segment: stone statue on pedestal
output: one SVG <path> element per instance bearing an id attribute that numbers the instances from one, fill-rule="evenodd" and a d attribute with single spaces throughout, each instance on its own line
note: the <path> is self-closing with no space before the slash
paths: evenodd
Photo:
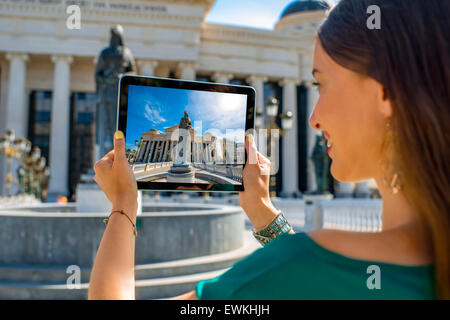
<path id="1" fill-rule="evenodd" d="M 184 111 L 184 117 L 180 119 L 179 130 L 179 137 L 178 142 L 175 148 L 175 155 L 174 164 L 186 164 L 189 162 L 190 148 L 190 129 L 192 128 L 191 121 L 188 115 L 187 111 Z"/>
<path id="2" fill-rule="evenodd" d="M 117 100 L 119 79 L 122 74 L 129 73 L 134 73 L 136 69 L 134 58 L 130 50 L 124 46 L 123 37 L 124 32 L 122 26 L 118 25 L 111 29 L 111 34 L 110 45 L 101 51 L 97 64 L 95 74 L 97 100 L 96 117 L 96 128 L 95 143 L 96 147 L 95 160 L 99 159 L 113 148 L 113 136 L 116 128 L 117 112 Z"/>
<path id="3" fill-rule="evenodd" d="M 317 188 L 316 193 L 322 194 L 323 193 L 329 193 L 328 188 L 328 174 L 329 162 L 330 160 L 328 156 L 327 151 L 326 141 L 323 135 L 316 135 L 316 142 L 312 154 L 311 158 L 313 162 L 314 166 L 316 182 L 317 184 Z"/>
<path id="4" fill-rule="evenodd" d="M 134 58 L 130 50 L 124 46 L 123 39 L 124 32 L 122 26 L 118 25 L 111 29 L 111 37 L 109 46 L 101 51 L 97 64 L 95 73 L 96 91 L 96 96 L 97 100 L 96 107 L 95 147 L 94 152 L 93 163 L 94 163 L 107 153 L 113 149 L 113 138 L 116 127 L 117 113 L 117 104 L 118 86 L 121 75 L 127 73 L 134 73 L 136 69 Z M 94 178 L 93 164 L 88 173 L 81 176 L 80 182 L 77 186 L 77 212 L 103 212 L 111 210 L 111 203 L 100 188 L 93 179 Z M 141 191 L 138 194 L 138 212 L 141 212 Z"/>
<path id="5" fill-rule="evenodd" d="M 192 129 L 191 121 L 188 115 L 187 111 L 184 111 L 184 117 L 180 119 L 179 128 L 179 138 L 177 144 L 174 149 L 174 163 L 171 167 L 167 174 L 167 182 L 176 182 L 195 183 L 195 171 L 192 166 L 190 162 L 191 150 L 191 142 L 190 129 Z"/>

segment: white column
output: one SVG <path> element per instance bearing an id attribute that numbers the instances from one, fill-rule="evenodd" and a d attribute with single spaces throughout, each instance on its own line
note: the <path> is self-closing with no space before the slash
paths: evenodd
<path id="1" fill-rule="evenodd" d="M 54 72 L 54 78 L 52 102 L 51 119 L 50 145 L 49 149 L 50 157 L 50 166 L 49 197 L 54 200 L 57 195 L 68 195 L 69 146 L 70 142 L 69 136 L 70 120 L 70 65 L 73 61 L 72 56 L 53 56 L 51 58 L 55 65 Z"/>
<path id="2" fill-rule="evenodd" d="M 316 184 L 314 165 L 310 158 L 313 150 L 316 139 L 316 135 L 317 135 L 321 132 L 312 128 L 308 124 L 307 135 L 307 191 L 313 191 L 317 190 L 317 182 Z M 312 82 L 306 82 L 305 84 L 307 88 L 307 107 L 308 119 L 309 119 L 313 111 L 318 99 L 318 93 L 316 89 L 312 86 Z"/>
<path id="3" fill-rule="evenodd" d="M 166 160 L 170 162 L 174 160 L 173 154 L 175 142 L 172 140 L 170 140 L 169 149 L 170 155 L 168 155 L 167 159 L 169 160 Z"/>
<path id="4" fill-rule="evenodd" d="M 264 115 L 264 119 L 265 117 L 265 111 L 264 90 L 264 84 L 267 80 L 268 78 L 267 77 L 259 76 L 251 75 L 253 76 L 248 77 L 246 81 L 253 87 L 254 87 L 256 92 L 255 101 L 256 110 L 262 112 Z"/>
<path id="5" fill-rule="evenodd" d="M 151 141 L 146 141 L 146 143 L 144 151 L 142 154 L 142 156 L 140 160 L 140 161 L 145 162 L 145 160 L 149 152 L 151 145 Z"/>
<path id="6" fill-rule="evenodd" d="M 26 63 L 29 59 L 28 55 L 19 53 L 7 53 L 6 58 L 10 61 L 9 74 L 9 79 L 8 92 L 6 106 L 6 114 L 5 129 L 11 128 L 15 130 L 16 137 L 21 136 L 25 136 L 27 133 L 27 126 L 28 112 L 27 99 L 25 90 L 26 82 Z"/>
<path id="7" fill-rule="evenodd" d="M 171 71 L 169 66 L 167 65 L 163 65 L 159 64 L 155 69 L 155 75 L 158 77 L 168 78 L 170 75 L 170 71 Z"/>
<path id="8" fill-rule="evenodd" d="M 161 141 L 157 141 L 155 147 L 156 148 L 154 153 L 152 157 L 152 162 L 156 162 L 157 160 L 156 155 L 157 157 L 157 150 L 159 147 L 161 143 Z"/>
<path id="9" fill-rule="evenodd" d="M 166 141 L 165 144 L 164 150 L 163 157 L 162 161 L 165 162 L 167 161 L 167 154 L 168 148 L 170 141 Z"/>
<path id="10" fill-rule="evenodd" d="M 153 154 L 153 150 L 155 150 L 155 148 L 157 141 L 152 141 L 152 143 L 150 147 L 149 151 L 145 156 L 145 162 L 152 162 L 152 158 L 151 158 Z"/>
<path id="11" fill-rule="evenodd" d="M 165 151 L 166 153 L 167 145 L 167 141 L 163 141 L 162 144 L 163 148 L 162 146 L 160 157 L 159 155 L 159 162 L 162 162 L 164 157 Z"/>
<path id="12" fill-rule="evenodd" d="M 26 90 L 26 63 L 29 59 L 28 54 L 18 53 L 7 53 L 5 57 L 9 62 L 8 84 L 7 87 L 8 89 L 6 99 L 5 112 L 0 114 L 3 119 L 0 119 L 3 125 L 3 130 L 0 134 L 4 134 L 8 128 L 14 129 L 16 137 L 22 136 L 26 136 L 27 132 L 28 118 L 28 108 Z M 6 157 L 0 157 L 0 168 L 1 172 L 0 177 L 0 195 L 6 193 L 5 178 L 7 169 L 6 164 Z M 13 161 L 12 169 L 14 174 L 18 168 L 18 163 Z M 11 194 L 15 194 L 18 189 L 13 183 L 11 186 Z"/>
<path id="13" fill-rule="evenodd" d="M 137 63 L 139 70 L 140 75 L 153 76 L 155 75 L 155 71 L 158 65 L 158 61 L 150 60 L 145 60 L 141 59 L 137 61 Z"/>
<path id="14" fill-rule="evenodd" d="M 369 198 L 371 193 L 369 187 L 369 180 L 365 180 L 367 181 L 363 181 L 355 183 L 355 197 L 358 198 Z"/>
<path id="15" fill-rule="evenodd" d="M 149 149 L 146 154 L 145 157 L 144 161 L 147 162 L 148 162 L 148 159 L 149 155 L 152 155 L 154 149 L 156 144 L 156 141 L 152 141 L 149 147 Z"/>
<path id="16" fill-rule="evenodd" d="M 233 74 L 231 73 L 215 72 L 211 77 L 211 79 L 215 82 L 219 83 L 228 84 L 231 79 L 233 78 Z"/>
<path id="17" fill-rule="evenodd" d="M 142 161 L 143 158 L 148 144 L 148 141 L 143 141 L 142 144 L 143 144 L 140 149 L 137 156 L 136 161 L 138 162 Z"/>
<path id="18" fill-rule="evenodd" d="M 298 79 L 292 78 L 285 78 L 280 84 L 283 88 L 283 112 L 289 110 L 293 113 L 293 125 L 283 138 L 282 184 L 282 196 L 287 197 L 298 197 L 302 195 L 298 189 L 298 147 L 299 149 L 297 131 L 297 84 L 299 83 Z"/>
<path id="19" fill-rule="evenodd" d="M 199 142 L 197 142 L 196 145 L 196 161 L 194 162 L 198 163 L 201 162 L 200 154 L 201 148 L 201 146 Z"/>
<path id="20" fill-rule="evenodd" d="M 195 80 L 196 78 L 196 64 L 193 62 L 181 62 L 183 63 L 179 63 L 177 71 L 177 78 L 185 80 Z"/>

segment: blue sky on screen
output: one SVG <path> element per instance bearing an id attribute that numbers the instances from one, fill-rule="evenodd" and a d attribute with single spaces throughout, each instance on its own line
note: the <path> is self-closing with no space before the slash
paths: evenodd
<path id="1" fill-rule="evenodd" d="M 164 129 L 179 124 L 180 120 L 184 115 L 184 111 L 187 111 L 197 135 L 204 135 L 207 131 L 220 138 L 227 136 L 240 142 L 244 143 L 247 95 L 211 92 L 166 88 L 138 86 L 130 85 L 129 90 L 128 109 L 126 139 L 126 148 L 134 149 L 134 141 L 140 138 L 143 132 L 147 132 L 152 129 L 157 129 L 162 133 L 166 133 Z"/>
<path id="2" fill-rule="evenodd" d="M 206 23 L 222 24 L 267 29 L 273 29 L 274 25 L 277 23 L 282 12 L 293 0 L 216 0 L 206 19 Z"/>

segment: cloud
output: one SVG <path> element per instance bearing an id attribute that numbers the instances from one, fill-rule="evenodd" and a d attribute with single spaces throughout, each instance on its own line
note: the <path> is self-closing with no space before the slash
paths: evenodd
<path id="1" fill-rule="evenodd" d="M 146 119 L 154 124 L 157 124 L 168 121 L 161 115 L 161 107 L 157 104 L 153 103 L 149 101 L 145 101 L 145 109 L 144 116 Z"/>

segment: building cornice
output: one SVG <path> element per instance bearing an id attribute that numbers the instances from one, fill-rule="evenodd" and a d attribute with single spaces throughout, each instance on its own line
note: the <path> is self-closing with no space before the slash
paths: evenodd
<path id="1" fill-rule="evenodd" d="M 301 12 L 284 17 L 275 25 L 274 30 L 282 31 L 282 30 L 297 26 L 307 26 L 312 23 L 319 25 L 326 17 L 329 11 L 327 10 L 322 11 L 313 11 Z"/>
<path id="2" fill-rule="evenodd" d="M 198 5 L 205 9 L 209 8 L 205 4 L 210 0 L 180 0 L 156 1 L 148 0 L 144 1 L 140 0 L 129 1 L 121 0 L 117 1 L 101 0 L 84 0 L 84 6 L 81 6 L 82 17 L 82 21 L 97 22 L 103 22 L 129 24 L 140 24 L 160 26 L 169 26 L 198 29 L 202 27 L 205 11 L 200 8 L 195 12 L 186 13 L 179 8 L 171 8 L 167 3 L 191 5 Z M 17 0 L 17 2 L 8 2 L 11 0 L 0 0 L 0 16 L 13 17 L 22 17 L 29 18 L 66 20 L 68 16 L 66 12 L 67 7 L 64 3 L 68 0 L 59 0 L 60 4 L 49 5 L 28 3 L 27 0 Z M 107 7 L 96 7 L 93 3 L 98 3 L 107 4 Z M 125 5 L 130 4 L 129 8 L 114 7 L 113 4 L 120 5 Z"/>
<path id="3" fill-rule="evenodd" d="M 202 41 L 206 40 L 223 42 L 221 41 L 247 44 L 262 45 L 265 47 L 269 47 L 297 49 L 302 48 L 301 39 L 297 36 L 272 30 L 257 29 L 251 28 L 245 28 L 225 25 L 213 24 L 205 24 L 201 30 L 201 35 Z"/>

